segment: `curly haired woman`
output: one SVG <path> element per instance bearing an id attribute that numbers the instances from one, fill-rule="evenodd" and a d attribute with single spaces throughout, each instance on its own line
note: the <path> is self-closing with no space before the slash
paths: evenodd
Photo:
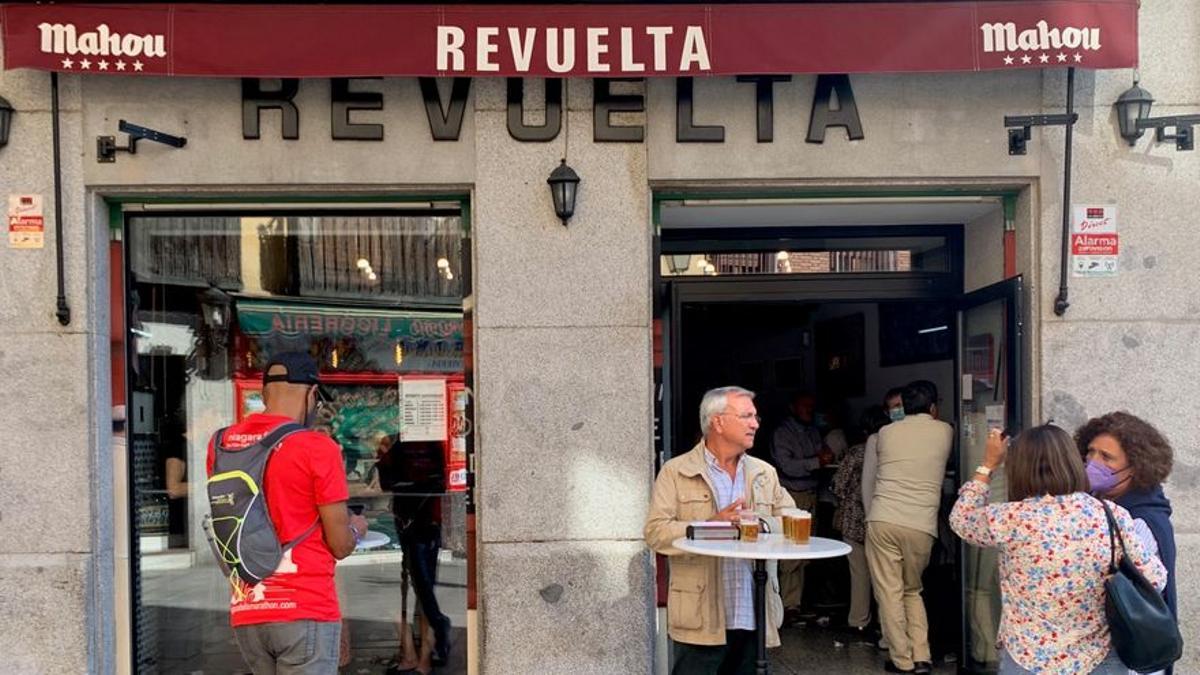
<path id="1" fill-rule="evenodd" d="M 1170 521 L 1171 506 L 1163 491 L 1162 484 L 1171 472 L 1173 461 L 1173 450 L 1167 439 L 1151 424 L 1130 413 L 1119 411 L 1091 419 L 1075 432 L 1075 441 L 1087 464 L 1087 473 L 1093 493 L 1111 500 L 1130 512 L 1143 543 L 1160 558 L 1168 573 L 1168 580 L 1163 596 L 1173 613 L 1177 613 L 1175 571 L 1176 550 L 1173 527 Z"/>
<path id="2" fill-rule="evenodd" d="M 998 548 L 1002 611 L 997 642 L 1001 646 L 999 673 L 1005 675 L 1128 675 L 1112 646 L 1105 610 L 1105 580 L 1113 551 L 1110 547 L 1110 525 L 1101 501 L 1087 494 L 1088 479 L 1069 432 L 1050 424 L 1021 431 L 1008 450 L 999 430 L 989 432 L 982 465 L 962 487 L 949 519 L 952 529 L 969 544 Z M 1164 587 L 1167 575 L 1159 559 L 1151 555 L 1136 533 L 1132 518 L 1122 507 L 1109 506 L 1127 548 L 1119 549 L 1158 590 Z M 1003 464 L 1008 484 L 1008 502 L 991 503 L 989 489 L 991 474 Z"/>

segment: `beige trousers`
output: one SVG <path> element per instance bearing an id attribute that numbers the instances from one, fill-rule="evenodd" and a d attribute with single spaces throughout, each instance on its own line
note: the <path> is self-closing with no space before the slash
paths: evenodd
<path id="1" fill-rule="evenodd" d="M 868 523 L 866 539 L 866 557 L 878 606 L 883 637 L 888 642 L 890 658 L 899 669 L 911 669 L 916 661 L 931 661 L 928 639 L 928 622 L 922 598 L 922 574 L 928 563 L 934 539 L 931 535 L 922 531 L 890 523 L 874 521 Z"/>
<path id="2" fill-rule="evenodd" d="M 848 559 L 850 578 L 850 603 L 847 624 L 852 627 L 859 628 L 864 627 L 870 623 L 870 601 L 872 586 L 866 557 L 865 544 L 853 541 L 845 540 L 851 549 Z"/>
<path id="3" fill-rule="evenodd" d="M 785 560 L 779 562 L 779 577 L 782 602 L 785 609 L 800 609 L 802 598 L 806 561 L 800 560 Z M 815 513 L 816 495 L 815 491 L 795 491 L 787 490 L 796 503 L 796 507 L 811 512 L 815 520 Z"/>

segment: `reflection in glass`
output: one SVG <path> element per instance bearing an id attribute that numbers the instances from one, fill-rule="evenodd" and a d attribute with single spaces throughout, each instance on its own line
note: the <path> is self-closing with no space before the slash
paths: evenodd
<path id="1" fill-rule="evenodd" d="M 904 239 L 885 240 L 868 244 L 860 240 L 848 239 L 812 240 L 806 243 L 807 250 L 714 251 L 692 254 L 669 253 L 660 256 L 660 272 L 663 277 L 678 276 L 775 275 L 892 272 L 949 272 L 949 257 L 943 237 L 909 237 Z"/>
<path id="2" fill-rule="evenodd" d="M 262 410 L 262 369 L 274 353 L 303 349 L 316 356 L 330 400 L 321 407 L 316 426 L 341 445 L 353 508 L 367 518 L 370 530 L 359 551 L 338 565 L 337 581 L 343 620 L 342 655 L 349 673 L 384 673 L 390 665 L 414 659 L 442 663 L 437 643 L 455 645 L 442 672 L 465 672 L 466 579 L 465 484 L 466 391 L 463 383 L 462 222 L 458 215 L 208 215 L 129 215 L 128 220 L 130 374 L 129 423 L 136 672 L 246 672 L 229 626 L 229 591 L 218 575 L 200 524 L 208 510 L 204 476 L 208 441 L 216 430 Z"/>

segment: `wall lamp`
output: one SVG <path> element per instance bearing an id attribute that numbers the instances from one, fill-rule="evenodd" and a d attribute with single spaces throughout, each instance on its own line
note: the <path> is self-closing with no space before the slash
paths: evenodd
<path id="1" fill-rule="evenodd" d="M 547 181 L 550 187 L 556 215 L 566 227 L 568 221 L 573 215 L 575 209 L 578 185 L 580 181 L 578 174 L 563 159 L 558 167 L 553 170 Z"/>
<path id="2" fill-rule="evenodd" d="M 197 298 L 201 313 L 196 332 L 196 342 L 191 356 L 196 359 L 195 368 L 202 380 L 220 380 L 227 377 L 229 361 L 227 349 L 227 343 L 231 329 L 233 299 L 214 284 L 199 294 Z"/>
<path id="3" fill-rule="evenodd" d="M 1155 129 L 1155 142 L 1175 141 L 1176 149 L 1180 151 L 1193 151 L 1195 137 L 1193 126 L 1200 125 L 1200 114 L 1161 117 L 1153 118 L 1149 116 L 1154 99 L 1145 89 L 1141 88 L 1135 79 L 1133 86 L 1121 94 L 1114 104 L 1117 110 L 1120 135 L 1133 147 L 1147 129 Z M 1176 133 L 1166 133 L 1168 128 L 1174 128 Z"/>
<path id="4" fill-rule="evenodd" d="M 13 106 L 4 98 L 0 96 L 0 147 L 4 147 L 8 144 L 14 110 Z"/>
<path id="5" fill-rule="evenodd" d="M 669 270 L 671 273 L 676 275 L 686 273 L 690 266 L 692 256 L 689 254 L 671 254 L 666 256 Z"/>

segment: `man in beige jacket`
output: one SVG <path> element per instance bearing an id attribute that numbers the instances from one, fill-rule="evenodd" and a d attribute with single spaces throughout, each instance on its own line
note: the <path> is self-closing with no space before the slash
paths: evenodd
<path id="1" fill-rule="evenodd" d="M 655 551 L 669 557 L 668 634 L 675 644 L 673 674 L 682 675 L 753 674 L 755 657 L 752 562 L 745 560 L 722 559 L 682 553 L 671 542 L 685 535 L 689 522 L 711 520 L 737 521 L 739 508 L 753 508 L 761 516 L 779 516 L 780 509 L 794 506 L 793 500 L 780 485 L 774 467 L 747 454 L 759 425 L 753 392 L 737 387 L 723 387 L 706 392 L 699 407 L 703 440 L 690 451 L 665 463 L 656 480 L 644 531 L 645 541 Z M 768 619 L 766 641 L 770 648 L 780 644 L 776 623 Z M 779 605 L 777 588 L 768 587 L 768 606 Z"/>
<path id="2" fill-rule="evenodd" d="M 908 384 L 901 393 L 906 417 L 882 428 L 878 434 L 877 465 L 864 458 L 863 481 L 874 481 L 873 498 L 867 508 L 866 557 L 878 606 L 883 636 L 889 647 L 889 660 L 885 665 L 885 671 L 903 673 L 930 673 L 932 668 L 928 635 L 928 623 L 922 597 L 922 574 L 928 564 L 932 547 L 937 535 L 937 521 L 943 481 L 953 441 L 953 429 L 937 418 L 937 388 L 932 382 L 921 380 Z"/>

